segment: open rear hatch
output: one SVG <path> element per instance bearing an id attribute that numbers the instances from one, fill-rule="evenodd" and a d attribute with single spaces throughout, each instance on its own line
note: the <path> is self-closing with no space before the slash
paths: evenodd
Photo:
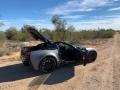
<path id="1" fill-rule="evenodd" d="M 27 30 L 32 36 L 34 39 L 39 40 L 45 43 L 49 44 L 53 43 L 52 42 L 42 35 L 33 27 L 28 27 Z"/>

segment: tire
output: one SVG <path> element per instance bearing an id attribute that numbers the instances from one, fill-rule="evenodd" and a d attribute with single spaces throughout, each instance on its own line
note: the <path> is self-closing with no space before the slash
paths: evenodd
<path id="1" fill-rule="evenodd" d="M 96 60 L 97 56 L 97 52 L 95 51 L 89 51 L 88 54 L 88 63 L 94 62 Z"/>
<path id="2" fill-rule="evenodd" d="M 40 62 L 39 67 L 40 72 L 44 73 L 48 73 L 53 71 L 55 69 L 56 65 L 56 59 L 53 57 L 46 57 Z"/>

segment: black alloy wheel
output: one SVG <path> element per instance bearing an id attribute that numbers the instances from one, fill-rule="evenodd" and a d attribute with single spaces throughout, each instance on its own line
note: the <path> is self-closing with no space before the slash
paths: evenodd
<path id="1" fill-rule="evenodd" d="M 44 73 L 48 73 L 53 71 L 55 68 L 56 67 L 55 58 L 51 57 L 47 57 L 45 58 L 41 61 L 39 66 L 40 72 Z"/>

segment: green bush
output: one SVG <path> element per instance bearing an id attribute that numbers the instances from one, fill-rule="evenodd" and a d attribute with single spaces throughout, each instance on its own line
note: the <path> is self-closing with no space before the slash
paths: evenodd
<path id="1" fill-rule="evenodd" d="M 98 38 L 112 38 L 115 32 L 116 31 L 111 30 L 113 29 L 108 29 L 106 30 L 100 30 L 98 33 Z"/>
<path id="2" fill-rule="evenodd" d="M 90 39 L 105 38 L 112 38 L 114 36 L 115 32 L 114 30 L 110 29 L 104 30 L 106 29 L 102 29 L 98 30 L 93 30 L 89 31 L 91 30 L 86 31 L 88 30 L 76 31 L 72 32 L 68 31 L 58 31 L 60 32 L 56 31 L 51 31 L 49 30 L 45 31 L 45 30 L 42 32 L 41 33 L 46 36 L 50 37 L 50 39 L 52 39 L 54 41 L 73 41 L 77 42 L 81 40 L 82 39 Z"/>
<path id="3" fill-rule="evenodd" d="M 15 27 L 10 27 L 10 28 L 6 30 L 6 36 L 8 40 L 17 40 L 18 31 L 17 30 Z"/>
<path id="4" fill-rule="evenodd" d="M 106 29 L 92 30 L 88 30 L 76 31 L 74 27 L 73 26 L 69 26 L 68 29 L 64 30 L 59 30 L 61 31 L 55 30 L 45 29 L 45 28 L 41 30 L 40 29 L 40 33 L 52 40 L 55 41 L 73 41 L 78 42 L 82 39 L 90 39 L 105 38 L 112 38 L 114 36 L 115 32 L 114 30 L 110 29 Z M 32 39 L 31 35 L 27 32 L 27 28 L 32 26 L 27 25 L 25 26 L 23 26 L 19 31 L 14 28 L 9 28 L 6 32 L 6 36 L 8 40 L 12 40 L 23 41 L 30 40 Z M 0 38 L 1 40 L 5 40 L 5 35 L 4 33 L 0 33 L 3 35 L 0 35 L 1 36 Z M 33 25 L 32 27 L 34 28 Z"/>
<path id="5" fill-rule="evenodd" d="M 0 46 L 2 46 L 6 40 L 6 36 L 4 32 L 0 32 Z"/>

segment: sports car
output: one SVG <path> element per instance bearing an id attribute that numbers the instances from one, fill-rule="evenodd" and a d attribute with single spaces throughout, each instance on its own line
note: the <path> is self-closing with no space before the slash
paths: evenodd
<path id="1" fill-rule="evenodd" d="M 58 67 L 63 64 L 78 63 L 78 64 L 81 63 L 85 66 L 88 63 L 94 62 L 95 61 L 97 57 L 97 53 L 95 49 L 93 48 L 87 48 L 77 45 L 70 43 L 64 42 L 62 41 L 54 42 L 50 40 L 37 31 L 35 28 L 31 27 L 30 26 L 27 30 L 32 36 L 34 39 L 42 41 L 42 43 L 40 42 L 41 43 L 35 46 L 23 47 L 21 49 L 21 56 L 22 62 L 25 66 L 29 66 L 29 65 L 33 67 L 36 70 L 38 70 L 44 73 L 47 73 L 52 71 L 57 67 Z"/>

